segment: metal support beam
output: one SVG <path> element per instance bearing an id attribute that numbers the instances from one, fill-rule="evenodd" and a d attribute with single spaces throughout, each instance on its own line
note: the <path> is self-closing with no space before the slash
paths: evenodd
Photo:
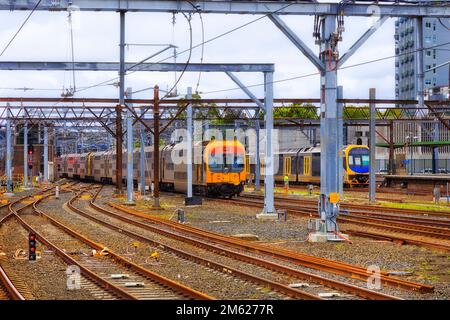
<path id="1" fill-rule="evenodd" d="M 44 183 L 48 183 L 49 181 L 49 165 L 48 163 L 49 157 L 48 148 L 49 150 L 48 141 L 48 128 L 46 125 L 44 128 L 44 148 L 43 152 L 44 158 Z"/>
<path id="2" fill-rule="evenodd" d="M 274 14 L 271 14 L 267 16 L 283 33 L 310 61 L 314 64 L 319 71 L 324 71 L 325 67 L 323 63 L 305 43 L 294 33 L 280 17 Z"/>
<path id="3" fill-rule="evenodd" d="M 275 162 L 274 157 L 272 136 L 273 132 L 273 72 L 264 73 L 265 93 L 265 135 L 266 139 L 265 152 L 265 169 L 264 192 L 264 209 L 260 216 L 269 215 L 276 215 L 274 204 L 274 172 Z"/>
<path id="4" fill-rule="evenodd" d="M 417 67 L 416 78 L 417 83 L 416 84 L 416 92 L 418 103 L 419 108 L 424 108 L 424 75 L 423 52 L 423 18 L 419 17 L 415 19 L 417 32 L 415 33 L 416 35 L 415 44 L 416 42 L 416 55 L 415 59 Z"/>
<path id="5" fill-rule="evenodd" d="M 23 164 L 24 176 L 23 187 L 26 188 L 28 187 L 28 160 L 27 162 L 28 156 L 28 122 L 25 122 L 23 129 L 24 144 L 23 157 Z"/>
<path id="6" fill-rule="evenodd" d="M 260 186 L 261 176 L 260 171 L 261 173 L 261 164 L 260 159 L 261 161 L 260 154 L 260 120 L 258 116 L 255 121 L 256 141 L 256 145 L 255 156 L 256 160 L 255 167 L 255 174 L 254 191 L 260 191 Z"/>
<path id="7" fill-rule="evenodd" d="M 368 40 L 376 31 L 388 18 L 388 16 L 383 16 L 378 20 L 362 35 L 338 61 L 338 68 L 342 67 L 349 58 Z"/>
<path id="8" fill-rule="evenodd" d="M 12 149 L 11 151 L 12 145 L 12 137 L 11 122 L 8 118 L 8 120 L 6 120 L 6 144 L 7 142 L 6 149 L 6 193 L 11 195 L 12 189 L 11 190 L 12 185 Z M 10 116 L 10 112 L 9 105 L 8 103 L 7 110 L 7 112 Z"/>
<path id="9" fill-rule="evenodd" d="M 259 118 L 260 110 L 264 110 L 265 108 L 263 103 L 239 80 L 234 74 L 230 72 L 225 72 L 244 92 L 250 99 L 252 99 L 259 108 L 256 112 L 255 116 L 256 120 L 255 125 L 256 137 L 255 166 L 255 178 L 254 191 L 260 191 L 260 164 L 261 166 L 260 159 L 260 145 L 259 147 L 260 141 L 260 125 Z"/>
<path id="10" fill-rule="evenodd" d="M 154 140 L 153 151 L 154 159 L 153 157 L 154 168 L 153 172 L 154 190 L 153 194 L 154 198 L 154 207 L 158 208 L 160 207 L 159 198 L 160 197 L 159 190 L 160 156 L 159 139 L 160 141 L 159 133 L 160 135 L 159 120 L 160 116 L 159 109 L 159 87 L 156 85 L 154 88 L 154 116 L 153 114 L 154 120 Z"/>
<path id="11" fill-rule="evenodd" d="M 211 64 L 190 63 L 187 67 L 185 63 L 124 63 L 123 67 L 124 71 L 128 71 L 167 72 L 181 72 L 185 69 L 185 72 L 269 72 L 274 71 L 274 64 Z M 0 64 L 0 70 L 5 71 L 11 70 L 18 71 L 107 71 L 116 71 L 120 69 L 122 63 L 112 62 L 75 62 L 73 65 L 72 62 L 64 62 L 14 61 L 2 61 Z"/>
<path id="12" fill-rule="evenodd" d="M 434 146 L 432 150 L 432 170 L 433 174 L 434 174 L 438 173 L 439 167 L 439 148 L 436 146 Z M 439 141 L 440 132 L 439 127 L 439 121 L 436 119 L 433 123 L 433 140 L 435 141 Z"/>
<path id="13" fill-rule="evenodd" d="M 370 169 L 369 176 L 369 201 L 373 202 L 376 201 L 376 159 L 376 115 L 375 104 L 371 102 L 370 107 L 370 124 L 369 128 L 370 140 L 370 159 L 369 164 L 370 162 L 369 171 Z M 370 88 L 369 95 L 370 99 L 375 99 L 376 93 L 376 88 Z"/>
<path id="14" fill-rule="evenodd" d="M 340 3 L 327 2 L 311 2 L 307 3 L 294 1 L 264 0 L 253 1 L 207 0 L 195 1 L 195 8 L 190 1 L 168 0 L 129 0 L 125 1 L 109 0 L 46 0 L 36 7 L 37 0 L 0 0 L 0 10 L 10 11 L 17 10 L 60 11 L 67 11 L 71 5 L 82 11 L 96 11 L 115 12 L 123 10 L 133 12 L 166 12 L 171 13 L 176 12 L 195 13 L 199 12 L 221 14 L 270 14 L 274 13 L 286 15 L 330 15 L 335 16 L 341 12 L 345 16 L 361 16 L 368 17 L 374 14 L 371 8 L 372 3 L 366 3 L 348 4 L 343 11 Z M 450 16 L 450 7 L 444 3 L 439 6 L 417 4 L 404 4 L 394 3 L 390 4 L 377 3 L 380 15 L 413 17 L 417 16 L 446 17 Z"/>
<path id="15" fill-rule="evenodd" d="M 120 11 L 120 45 L 119 43 L 120 52 L 119 75 L 119 103 L 120 107 L 124 106 L 125 102 L 125 11 Z M 117 192 L 120 196 L 123 192 L 122 187 L 122 160 L 122 146 L 123 142 L 122 131 L 122 112 L 121 108 L 117 107 L 116 110 L 117 117 L 116 122 L 116 186 Z"/>
<path id="16" fill-rule="evenodd" d="M 336 63 L 332 55 L 322 54 L 332 50 L 332 38 L 336 28 L 336 21 L 334 16 L 327 16 L 322 23 L 322 39 L 325 39 L 320 48 L 321 55 L 324 65 L 331 66 L 321 73 L 321 117 L 320 121 L 321 135 L 321 176 L 320 180 L 321 186 L 321 193 L 320 214 L 321 218 L 325 223 L 325 232 L 331 232 L 338 231 L 336 221 L 338 213 L 338 204 L 334 204 L 330 202 L 330 195 L 339 193 L 338 180 L 336 167 L 336 163 L 339 155 L 336 153 L 337 137 L 338 136 L 337 129 L 337 102 L 336 98 L 337 90 L 337 78 Z"/>
<path id="17" fill-rule="evenodd" d="M 141 122 L 140 127 L 140 183 L 141 189 L 140 191 L 141 195 L 145 196 L 145 151 L 146 137 L 145 128 L 143 124 Z M 141 115 L 144 111 L 144 108 L 141 108 Z"/>
<path id="18" fill-rule="evenodd" d="M 127 128 L 127 204 L 132 204 L 134 200 L 133 197 L 133 186 L 134 182 L 133 175 L 133 116 L 131 111 L 127 108 L 127 116 L 126 120 Z M 127 88 L 127 98 L 131 99 L 132 95 L 132 88 Z M 129 105 L 131 109 L 133 105 Z"/>
<path id="19" fill-rule="evenodd" d="M 389 126 L 389 174 L 394 175 L 396 171 L 395 168 L 395 162 L 394 143 L 394 125 L 392 120 L 391 119 Z"/>
<path id="20" fill-rule="evenodd" d="M 192 104 L 187 105 L 187 137 L 186 146 L 187 150 L 186 155 L 187 177 L 187 198 L 193 198 L 193 185 L 192 187 L 193 181 L 193 166 L 192 164 L 193 156 L 193 109 Z M 187 99 L 192 99 L 192 87 L 187 87 Z"/>
<path id="21" fill-rule="evenodd" d="M 339 194 L 342 199 L 344 194 L 343 191 L 343 156 L 344 158 L 343 152 L 344 148 L 343 125 L 343 111 L 344 107 L 342 103 L 338 103 L 337 110 L 337 145 L 336 152 L 338 156 L 337 167 L 336 171 L 337 171 L 338 184 Z M 343 87 L 338 85 L 337 90 L 337 99 L 343 99 Z"/>
<path id="22" fill-rule="evenodd" d="M 123 193 L 122 186 L 123 186 L 122 179 L 122 160 L 123 162 L 122 155 L 123 157 L 122 150 L 123 141 L 122 128 L 122 110 L 119 105 L 116 109 L 116 132 L 115 136 L 116 140 L 116 194 L 120 195 Z"/>

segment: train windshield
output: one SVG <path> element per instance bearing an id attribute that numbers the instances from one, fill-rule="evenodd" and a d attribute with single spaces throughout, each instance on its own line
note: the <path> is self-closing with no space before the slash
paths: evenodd
<path id="1" fill-rule="evenodd" d="M 211 172 L 221 173 L 234 172 L 242 172 L 244 169 L 244 153 L 219 153 L 211 152 L 208 159 L 209 167 Z"/>
<path id="2" fill-rule="evenodd" d="M 349 151 L 348 156 L 348 164 L 351 170 L 352 170 L 359 173 L 365 173 L 369 172 L 369 150 L 365 148 L 354 148 Z"/>

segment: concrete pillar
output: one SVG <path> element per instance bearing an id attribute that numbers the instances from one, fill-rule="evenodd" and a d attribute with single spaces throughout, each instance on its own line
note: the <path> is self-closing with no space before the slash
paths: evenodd
<path id="1" fill-rule="evenodd" d="M 49 174 L 48 155 L 48 128 L 46 125 L 44 128 L 44 153 L 43 151 L 44 157 L 44 181 L 46 184 L 49 180 Z"/>
<path id="2" fill-rule="evenodd" d="M 376 201 L 376 116 L 375 103 L 370 103 L 370 120 L 369 124 L 370 142 L 370 160 L 369 165 L 370 163 L 369 184 L 369 201 Z M 376 88 L 370 88 L 369 93 L 369 99 L 374 100 L 376 97 Z"/>
<path id="3" fill-rule="evenodd" d="M 28 156 L 28 124 L 26 121 L 23 128 L 24 145 L 23 156 L 23 164 L 24 176 L 24 180 L 23 184 L 24 188 L 27 188 L 28 186 L 28 160 L 27 162 Z"/>
<path id="4" fill-rule="evenodd" d="M 277 218 L 277 217 L 274 205 L 274 167 L 275 165 L 274 160 L 272 136 L 273 134 L 273 72 L 264 72 L 265 92 L 265 97 L 264 101 L 265 109 L 265 134 L 266 140 L 265 149 L 265 168 L 264 191 L 264 208 L 261 214 L 256 217 L 261 218 Z"/>
<path id="5" fill-rule="evenodd" d="M 133 197 L 133 139 L 133 116 L 130 110 L 127 109 L 127 117 L 126 121 L 127 127 L 127 203 L 132 204 L 134 200 Z M 127 98 L 130 99 L 132 98 L 132 88 L 127 88 Z M 132 104 L 128 104 L 129 108 L 131 108 L 134 106 Z"/>
<path id="6" fill-rule="evenodd" d="M 193 143 L 193 111 L 192 104 L 187 105 L 187 139 L 186 144 L 187 150 L 186 154 L 187 178 L 187 197 L 188 199 L 193 197 L 193 188 L 192 184 L 193 176 L 192 177 L 193 171 L 192 159 Z M 192 99 L 192 88 L 188 86 L 187 91 L 187 98 L 188 100 Z"/>

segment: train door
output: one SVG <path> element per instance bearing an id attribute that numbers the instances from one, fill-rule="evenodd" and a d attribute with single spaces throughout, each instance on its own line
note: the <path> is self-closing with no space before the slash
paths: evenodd
<path id="1" fill-rule="evenodd" d="M 292 161 L 291 157 L 286 156 L 284 159 L 284 166 L 283 175 L 289 177 L 291 173 L 291 167 Z"/>
<path id="2" fill-rule="evenodd" d="M 303 172 L 304 176 L 311 176 L 311 156 L 306 156 L 304 157 L 303 168 Z"/>
<path id="3" fill-rule="evenodd" d="M 248 156 L 247 154 L 245 157 L 245 166 L 246 178 L 249 179 L 250 179 L 251 175 L 250 158 L 249 154 Z"/>

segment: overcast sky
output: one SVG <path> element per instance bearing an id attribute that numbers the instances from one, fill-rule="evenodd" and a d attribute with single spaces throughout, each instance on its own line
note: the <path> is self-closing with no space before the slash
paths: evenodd
<path id="1" fill-rule="evenodd" d="M 278 80 L 317 72 L 315 68 L 301 53 L 266 17 L 265 18 L 204 46 L 204 63 L 274 63 L 276 71 L 274 77 Z M 67 13 L 55 12 L 35 12 L 16 39 L 2 57 L 0 61 L 70 61 L 70 37 Z M 76 13 L 74 36 L 75 61 L 119 61 L 119 13 Z M 176 44 L 180 51 L 189 48 L 189 36 L 188 25 L 182 14 L 176 15 L 175 35 L 173 40 L 172 14 L 126 13 L 126 43 Z M 24 71 L 1 71 L 0 76 L 0 96 L 42 96 L 59 97 L 63 86 L 68 87 L 72 85 L 72 72 Z M 350 98 L 367 98 L 369 87 L 376 87 L 378 98 L 394 98 L 394 59 L 390 59 L 340 71 L 338 75 L 338 84 L 344 86 L 344 96 Z M 351 65 L 394 54 L 394 19 L 389 19 L 344 66 Z M 274 92 L 276 98 L 319 98 L 319 76 L 309 77 L 275 84 Z M 245 97 L 244 93 L 238 90 L 207 94 L 207 92 L 237 87 L 226 75 L 218 73 L 202 74 L 199 90 L 204 98 L 226 98 Z M 252 20 L 258 16 L 203 14 L 206 40 Z M 159 73 L 137 72 L 126 77 L 126 86 L 136 90 L 158 84 L 163 90 L 174 84 L 174 73 Z M 0 50 L 7 44 L 29 12 L 16 12 L 0 11 Z M 313 18 L 308 16 L 282 16 L 284 20 L 315 52 L 319 52 L 312 36 Z M 367 18 L 346 18 L 345 20 L 345 32 L 340 47 L 341 56 L 367 28 Z M 76 72 L 76 84 L 78 88 L 96 84 L 116 77 L 118 72 Z M 159 47 L 143 47 L 129 46 L 126 51 L 126 62 L 136 62 L 158 51 Z M 108 85 L 76 93 L 75 97 L 118 97 L 118 88 Z M 179 92 L 185 92 L 187 87 L 197 85 L 198 72 L 184 75 L 178 86 Z M 201 42 L 201 27 L 198 13 L 192 20 L 194 46 Z M 241 73 L 239 77 L 247 85 L 262 83 L 263 75 Z M 6 89 L 20 87 L 56 89 L 52 91 L 33 90 L 28 92 Z M 201 48 L 193 49 L 191 62 L 200 62 Z M 153 93 L 147 91 L 133 96 L 137 98 L 151 98 Z M 170 56 L 169 51 L 149 61 L 155 62 Z M 258 96 L 263 97 L 263 86 L 251 89 Z M 177 62 L 185 62 L 188 54 L 178 56 Z M 165 62 L 174 62 L 171 58 Z"/>

